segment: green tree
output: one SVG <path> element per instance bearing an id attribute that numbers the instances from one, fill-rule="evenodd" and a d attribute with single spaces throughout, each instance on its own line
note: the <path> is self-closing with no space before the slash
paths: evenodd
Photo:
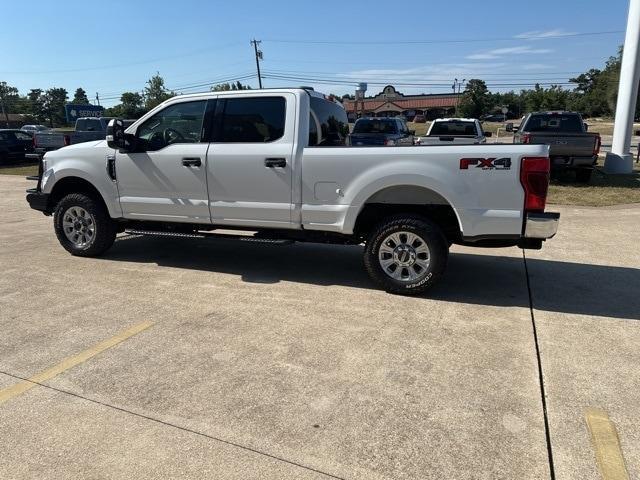
<path id="1" fill-rule="evenodd" d="M 34 118 L 36 122 L 44 122 L 46 118 L 46 113 L 44 109 L 44 93 L 42 89 L 31 89 L 27 96 L 28 113 Z"/>
<path id="2" fill-rule="evenodd" d="M 150 110 L 171 97 L 175 96 L 174 92 L 168 90 L 165 86 L 163 76 L 162 78 L 159 73 L 153 76 L 147 81 L 147 85 L 144 89 L 145 109 Z"/>
<path id="3" fill-rule="evenodd" d="M 211 91 L 221 91 L 242 90 L 249 90 L 252 88 L 248 85 L 244 85 L 239 81 L 235 82 L 218 84 L 211 87 Z"/>
<path id="4" fill-rule="evenodd" d="M 488 111 L 490 96 L 486 84 L 483 80 L 477 79 L 472 79 L 467 82 L 465 90 L 460 100 L 458 109 L 460 116 L 478 118 Z"/>
<path id="5" fill-rule="evenodd" d="M 75 92 L 74 97 L 71 103 L 75 104 L 86 105 L 90 103 L 87 96 L 86 91 L 80 87 L 78 88 L 77 88 Z"/>
<path id="6" fill-rule="evenodd" d="M 16 102 L 19 97 L 17 88 L 9 85 L 3 80 L 0 84 L 0 111 L 2 114 L 3 120 L 6 124 L 7 127 L 9 127 L 9 119 L 8 115 L 15 105 Z"/>
<path id="7" fill-rule="evenodd" d="M 64 107 L 68 99 L 68 94 L 65 88 L 51 88 L 44 93 L 43 100 L 43 110 L 48 120 L 51 127 L 64 125 L 66 122 Z"/>

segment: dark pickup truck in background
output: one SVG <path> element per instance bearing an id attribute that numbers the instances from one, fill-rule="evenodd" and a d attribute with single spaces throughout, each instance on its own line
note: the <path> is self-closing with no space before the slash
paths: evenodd
<path id="1" fill-rule="evenodd" d="M 106 136 L 106 129 L 111 117 L 100 117 L 96 118 L 88 117 L 86 118 L 80 118 L 76 120 L 75 129 L 73 132 L 64 132 L 52 130 L 40 131 L 34 133 L 33 142 L 35 153 L 29 156 L 40 156 L 49 151 L 58 149 L 68 145 L 98 140 L 104 140 Z"/>
<path id="2" fill-rule="evenodd" d="M 349 141 L 352 146 L 390 146 L 413 145 L 414 139 L 415 131 L 409 130 L 404 120 L 396 117 L 374 117 L 370 118 L 361 118 L 356 121 L 352 132 L 349 136 Z"/>
<path id="3" fill-rule="evenodd" d="M 550 146 L 551 170 L 556 172 L 570 170 L 575 171 L 577 181 L 586 183 L 590 180 L 593 169 L 597 162 L 601 141 L 599 133 L 587 133 L 587 126 L 578 112 L 536 112 L 526 115 L 519 126 L 514 126 L 510 122 L 505 130 L 514 132 L 514 143 L 529 144 L 545 144 Z"/>

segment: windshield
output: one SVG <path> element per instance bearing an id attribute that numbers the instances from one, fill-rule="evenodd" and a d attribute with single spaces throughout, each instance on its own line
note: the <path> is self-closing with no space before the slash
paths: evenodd
<path id="1" fill-rule="evenodd" d="M 583 128 L 582 123 L 578 115 L 572 114 L 565 115 L 555 114 L 535 114 L 530 117 L 525 126 L 524 131 L 533 132 L 558 132 L 581 133 L 583 132 Z"/>
<path id="2" fill-rule="evenodd" d="M 429 134 L 432 135 L 467 135 L 476 136 L 476 129 L 475 122 L 467 121 L 444 121 L 440 122 L 435 122 Z"/>
<path id="3" fill-rule="evenodd" d="M 354 126 L 353 133 L 365 133 L 388 134 L 393 134 L 397 133 L 397 124 L 395 120 L 389 119 L 359 119 Z"/>

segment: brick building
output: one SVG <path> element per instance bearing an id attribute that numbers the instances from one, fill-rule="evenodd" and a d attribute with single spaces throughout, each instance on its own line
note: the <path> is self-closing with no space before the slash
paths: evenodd
<path id="1" fill-rule="evenodd" d="M 418 114 L 425 115 L 427 119 L 451 116 L 455 114 L 456 105 L 459 100 L 460 94 L 437 94 L 405 95 L 399 92 L 391 85 L 387 85 L 380 93 L 372 97 L 367 97 L 362 100 L 344 100 L 343 104 L 350 118 L 366 116 L 394 116 L 403 115 L 409 119 Z"/>

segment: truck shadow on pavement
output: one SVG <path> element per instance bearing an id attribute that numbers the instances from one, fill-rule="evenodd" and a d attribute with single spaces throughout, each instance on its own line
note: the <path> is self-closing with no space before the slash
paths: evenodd
<path id="1" fill-rule="evenodd" d="M 281 246 L 245 243 L 234 240 L 199 240 L 176 238 L 138 237 L 124 237 L 104 256 L 102 260 L 141 263 L 154 263 L 161 266 L 228 274 L 240 276 L 245 283 L 275 284 L 284 281 L 326 286 L 333 285 L 378 290 L 365 272 L 362 261 L 362 247 L 300 243 Z M 640 320 L 640 297 L 634 287 L 640 285 L 640 269 L 565 262 L 532 258 L 528 255 L 527 262 L 534 309 L 546 311 Z M 445 275 L 441 282 L 425 295 L 424 299 L 504 307 L 529 307 L 529 301 L 525 265 L 521 252 L 514 248 L 507 253 L 515 256 L 502 256 L 506 251 L 486 249 L 474 254 L 452 252 Z"/>

